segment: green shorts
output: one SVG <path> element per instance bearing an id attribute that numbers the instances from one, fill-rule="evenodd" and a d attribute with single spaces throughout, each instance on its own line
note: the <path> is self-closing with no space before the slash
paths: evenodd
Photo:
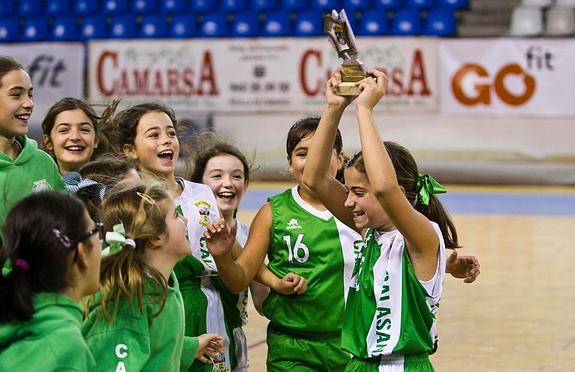
<path id="1" fill-rule="evenodd" d="M 341 336 L 323 338 L 319 335 L 297 335 L 273 329 L 268 326 L 267 335 L 267 344 L 268 348 L 267 361 L 267 372 L 309 372 L 328 371 L 332 372 L 343 371 L 350 359 L 350 354 L 341 350 L 340 346 L 341 342 Z"/>
<path id="2" fill-rule="evenodd" d="M 353 357 L 345 369 L 346 372 L 379 372 L 383 371 L 388 372 L 434 372 L 434 369 L 429 359 L 428 354 L 419 354 L 415 355 L 385 356 L 381 358 L 364 359 Z"/>

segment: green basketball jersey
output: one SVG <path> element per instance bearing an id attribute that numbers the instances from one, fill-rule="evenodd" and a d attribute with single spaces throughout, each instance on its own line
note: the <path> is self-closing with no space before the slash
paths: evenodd
<path id="1" fill-rule="evenodd" d="M 348 295 L 347 306 L 342 333 L 342 348 L 355 356 L 362 358 L 370 358 L 397 355 L 408 355 L 434 352 L 437 345 L 436 321 L 435 316 L 439 303 L 445 271 L 446 258 L 444 241 L 439 226 L 431 222 L 439 238 L 440 243 L 436 273 L 430 281 L 420 282 L 415 275 L 406 250 L 403 236 L 396 230 L 388 232 L 379 232 L 369 229 L 364 240 L 365 244 L 353 272 L 352 285 Z"/>
<path id="2" fill-rule="evenodd" d="M 339 333 L 343 322 L 345 297 L 352 271 L 356 252 L 361 248 L 354 242 L 361 242 L 360 235 L 339 221 L 327 210 L 321 211 L 314 208 L 304 201 L 295 187 L 269 199 L 272 212 L 271 242 L 268 254 L 269 269 L 281 278 L 291 271 L 308 279 L 308 290 L 302 295 L 285 296 L 272 291 L 263 305 L 265 315 L 271 322 L 272 326 L 282 329 L 308 333 Z"/>

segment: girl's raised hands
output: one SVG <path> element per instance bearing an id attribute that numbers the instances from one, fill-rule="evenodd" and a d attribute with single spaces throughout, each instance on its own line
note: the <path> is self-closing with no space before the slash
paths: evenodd
<path id="1" fill-rule="evenodd" d="M 355 96 L 341 96 L 336 93 L 336 88 L 342 81 L 341 68 L 336 69 L 326 84 L 326 104 L 329 106 L 344 108 L 348 106 L 355 98 Z"/>
<path id="2" fill-rule="evenodd" d="M 382 72 L 375 69 L 369 69 L 367 72 L 368 74 L 366 78 L 357 83 L 361 90 L 360 94 L 356 100 L 356 108 L 364 108 L 371 110 L 380 100 L 386 94 L 388 83 L 388 77 Z"/>
<path id="3" fill-rule="evenodd" d="M 207 241 L 208 249 L 213 256 L 216 257 L 231 254 L 232 248 L 235 242 L 237 229 L 234 223 L 230 228 L 224 219 L 219 219 L 219 220 L 208 223 L 207 227 L 203 234 Z"/>

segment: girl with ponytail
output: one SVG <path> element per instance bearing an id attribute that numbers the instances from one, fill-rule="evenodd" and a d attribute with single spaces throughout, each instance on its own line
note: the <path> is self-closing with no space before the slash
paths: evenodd
<path id="1" fill-rule="evenodd" d="M 4 235 L 0 250 L 0 263 L 2 267 L 0 278 L 0 371 L 24 371 L 40 369 L 44 371 L 95 371 L 95 361 L 81 333 L 82 309 L 79 303 L 82 297 L 93 294 L 98 288 L 99 280 L 102 225 L 93 221 L 88 214 L 82 202 L 72 195 L 50 191 L 44 191 L 31 194 L 17 203 L 9 213 L 4 226 Z"/>
<path id="2" fill-rule="evenodd" d="M 222 338 L 215 334 L 205 334 L 198 337 L 184 337 L 185 324 L 183 303 L 178 281 L 173 272 L 174 267 L 178 261 L 191 254 L 186 232 L 187 219 L 181 215 L 174 202 L 163 186 L 136 184 L 113 190 L 104 200 L 100 208 L 100 215 L 106 231 L 106 241 L 108 245 L 102 252 L 100 291 L 88 302 L 89 312 L 82 328 L 87 342 L 96 358 L 99 370 L 155 371 L 160 370 L 172 371 L 187 368 L 196 358 L 205 363 L 211 363 L 209 356 L 222 348 Z"/>

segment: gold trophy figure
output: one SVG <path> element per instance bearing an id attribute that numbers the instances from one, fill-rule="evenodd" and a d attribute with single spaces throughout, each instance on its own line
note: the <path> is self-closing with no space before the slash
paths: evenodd
<path id="1" fill-rule="evenodd" d="M 342 9 L 338 14 L 336 10 L 332 10 L 331 14 L 324 15 L 324 30 L 327 34 L 330 42 L 337 52 L 339 57 L 343 59 L 342 68 L 342 82 L 336 88 L 336 94 L 344 96 L 356 96 L 360 94 L 360 89 L 354 84 L 366 77 L 366 71 L 364 65 L 358 58 L 358 51 L 356 47 L 354 34 L 344 9 Z"/>

